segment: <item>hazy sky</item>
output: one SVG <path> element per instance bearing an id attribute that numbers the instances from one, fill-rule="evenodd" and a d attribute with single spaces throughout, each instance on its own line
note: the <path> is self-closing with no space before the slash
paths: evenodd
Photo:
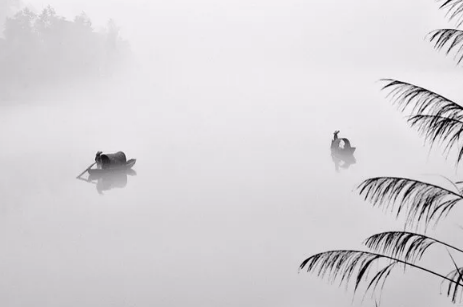
<path id="1" fill-rule="evenodd" d="M 219 56 L 228 56 L 232 60 L 243 63 L 265 59 L 315 70 L 337 70 L 343 67 L 372 70 L 399 67 L 408 70 L 452 69 L 453 61 L 434 51 L 430 44 L 422 39 L 427 33 L 435 28 L 454 26 L 444 18 L 445 12 L 438 10 L 438 5 L 433 1 L 368 0 L 350 1 L 305 1 L 301 0 L 203 1 L 143 1 L 139 0 L 129 1 L 87 0 L 82 1 L 36 0 L 26 0 L 28 4 L 40 9 L 50 3 L 59 13 L 70 18 L 84 10 L 99 27 L 111 16 L 122 26 L 123 33 L 131 42 L 138 53 L 156 60 L 169 58 L 180 62 L 184 59 L 189 63 Z"/>

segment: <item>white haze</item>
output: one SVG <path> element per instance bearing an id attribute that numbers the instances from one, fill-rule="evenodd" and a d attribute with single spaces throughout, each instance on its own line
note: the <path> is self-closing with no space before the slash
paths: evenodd
<path id="1" fill-rule="evenodd" d="M 111 17 L 122 26 L 122 35 L 130 41 L 138 62 L 131 76 L 121 77 L 82 94 L 66 88 L 56 88 L 58 99 L 3 103 L 0 113 L 0 160 L 4 168 L 0 181 L 0 305 L 10 307 L 113 306 L 351 306 L 352 290 L 347 291 L 305 272 L 298 273 L 298 265 L 310 255 L 332 249 L 362 249 L 362 241 L 372 233 L 403 228 L 400 221 L 363 201 L 354 188 L 365 178 L 381 175 L 406 176 L 442 180 L 425 174 L 442 174 L 456 179 L 452 155 L 447 162 L 438 150 L 429 151 L 421 139 L 384 97 L 376 80 L 390 77 L 425 86 L 456 100 L 463 94 L 452 59 L 436 52 L 423 38 L 428 31 L 448 25 L 433 1 L 269 1 L 37 1 L 25 3 L 39 11 L 49 3 L 59 14 L 71 18 L 84 10 L 99 28 Z M 450 300 L 439 293 L 439 279 L 409 269 L 405 275 L 398 270 L 385 285 L 382 306 L 450 306 Z M 91 163 L 96 151 L 125 151 L 129 158 L 137 158 L 137 176 L 129 176 L 127 187 L 98 194 L 94 186 L 74 178 Z M 328 150 L 333 131 L 339 129 L 357 148 L 357 163 L 348 170 L 336 173 Z M 442 239 L 458 240 L 453 223 L 436 229 Z M 430 253 L 427 260 L 436 265 L 443 255 Z M 363 306 L 374 306 L 367 296 Z M 360 306 L 358 297 L 353 305 Z"/>

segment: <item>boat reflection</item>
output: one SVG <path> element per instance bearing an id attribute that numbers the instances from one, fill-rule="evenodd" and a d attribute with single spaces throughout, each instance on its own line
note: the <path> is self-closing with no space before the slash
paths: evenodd
<path id="1" fill-rule="evenodd" d="M 96 189 L 99 194 L 103 195 L 103 192 L 108 191 L 114 188 L 125 188 L 127 184 L 128 180 L 128 176 L 135 176 L 138 174 L 132 169 L 126 169 L 124 170 L 120 170 L 102 173 L 92 174 L 94 173 L 88 175 L 87 179 L 79 177 L 78 179 L 85 181 L 92 184 L 96 185 Z"/>
<path id="2" fill-rule="evenodd" d="M 352 165 L 356 163 L 356 160 L 354 156 L 352 155 L 336 154 L 337 153 L 333 154 L 332 152 L 332 160 L 334 163 L 336 172 L 340 172 L 340 168 L 347 169 Z"/>
<path id="3" fill-rule="evenodd" d="M 340 172 L 340 168 L 348 169 L 351 165 L 356 163 L 356 158 L 355 160 L 354 153 L 357 147 L 352 147 L 349 140 L 346 138 L 339 138 L 338 135 L 339 131 L 338 130 L 334 132 L 334 136 L 331 145 L 331 153 L 332 159 L 335 165 L 336 172 Z"/>

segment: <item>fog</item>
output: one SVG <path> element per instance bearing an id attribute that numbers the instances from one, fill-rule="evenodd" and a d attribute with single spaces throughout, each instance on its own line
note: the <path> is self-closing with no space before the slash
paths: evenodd
<path id="1" fill-rule="evenodd" d="M 437 174 L 457 178 L 452 158 L 446 161 L 439 148 L 431 151 L 380 91 L 379 78 L 395 78 L 417 84 L 457 100 L 462 94 L 454 61 L 435 51 L 423 37 L 434 28 L 449 26 L 434 1 L 355 1 L 162 1 L 31 1 L 20 3 L 38 14 L 48 5 L 69 20 L 85 11 L 95 32 L 104 33 L 110 17 L 120 27 L 119 38 L 130 43 L 130 55 L 100 76 L 100 57 L 78 78 L 66 68 L 58 78 L 51 68 L 64 67 L 52 56 L 42 74 L 24 73 L 32 80 L 26 89 L 14 82 L 0 104 L 0 157 L 4 169 L 0 181 L 0 306 L 50 306 L 361 306 L 361 295 L 352 302 L 352 293 L 306 272 L 297 273 L 300 263 L 312 254 L 333 249 L 362 249 L 362 241 L 373 233 L 404 228 L 400 221 L 363 201 L 355 187 L 364 179 L 375 176 L 408 176 L 440 181 Z M 381 306 L 451 306 L 450 300 L 439 292 L 440 280 L 410 269 L 405 275 L 399 269 L 386 283 Z M 74 178 L 93 162 L 98 150 L 106 152 L 124 151 L 129 159 L 136 158 L 135 175 L 124 177 L 122 186 L 98 193 L 96 185 Z M 336 129 L 357 147 L 355 165 L 336 173 L 328 146 Z M 452 220 L 435 230 L 443 240 L 455 241 L 460 238 Z M 17 73 L 17 62 L 4 62 L 4 80 Z M 14 14 L 9 2 L 3 2 L 0 18 Z M 428 262 L 438 264 L 440 255 L 429 253 Z M 367 296 L 362 306 L 375 306 Z M 70 59 L 82 54 L 69 49 Z M 69 67 L 82 67 L 72 62 Z"/>

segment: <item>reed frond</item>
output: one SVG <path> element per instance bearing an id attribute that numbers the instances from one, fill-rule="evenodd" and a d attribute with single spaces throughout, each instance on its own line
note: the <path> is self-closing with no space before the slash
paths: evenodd
<path id="1" fill-rule="evenodd" d="M 316 254 L 304 260 L 299 267 L 299 271 L 306 268 L 308 273 L 315 273 L 319 277 L 323 278 L 327 277 L 332 283 L 339 278 L 341 284 L 345 281 L 346 287 L 355 275 L 355 282 L 354 295 L 358 288 L 359 284 L 368 279 L 368 273 L 375 262 L 382 259 L 391 261 L 377 272 L 370 281 L 365 292 L 377 290 L 378 286 L 382 289 L 387 278 L 395 266 L 400 265 L 409 266 L 423 271 L 448 281 L 450 283 L 460 283 L 450 278 L 420 266 L 389 256 L 371 252 L 352 250 L 334 250 Z"/>
<path id="2" fill-rule="evenodd" d="M 408 178 L 394 177 L 376 177 L 365 180 L 358 186 L 359 194 L 364 196 L 364 199 L 370 201 L 375 206 L 381 207 L 392 212 L 396 211 L 396 218 L 404 211 L 407 226 L 418 226 L 419 222 L 424 222 L 425 230 L 432 222 L 437 223 L 441 218 L 446 216 L 449 212 L 463 197 L 461 194 L 455 192 L 436 185 Z"/>
<path id="3" fill-rule="evenodd" d="M 412 127 L 417 127 L 419 133 L 424 136 L 425 140 L 430 143 L 431 147 L 436 143 L 440 145 L 447 144 L 444 146 L 443 153 L 449 155 L 452 148 L 457 145 L 461 140 L 463 132 L 463 117 L 451 118 L 453 117 L 445 117 L 434 115 L 414 115 L 409 118 L 408 121 Z M 460 146 L 456 162 L 455 161 L 456 166 L 463 159 L 463 146 Z"/>
<path id="4" fill-rule="evenodd" d="M 421 114 L 424 115 L 431 115 L 454 118 L 463 118 L 463 107 L 449 99 L 425 88 L 401 81 L 392 79 L 381 79 L 382 82 L 387 83 L 380 89 L 385 90 L 390 90 L 386 97 L 391 98 L 393 104 L 396 104 L 402 112 L 408 107 L 413 105 L 412 111 L 413 115 Z"/>
<path id="5" fill-rule="evenodd" d="M 420 260 L 425 251 L 436 242 L 436 241 L 428 237 L 409 232 L 399 231 L 390 231 L 388 232 L 378 233 L 366 239 L 364 243 L 367 247 L 375 252 L 391 256 L 392 257 L 402 259 L 407 262 L 415 263 L 416 261 Z"/>
<path id="6" fill-rule="evenodd" d="M 439 9 L 443 9 L 447 10 L 446 17 L 450 20 L 455 20 L 456 18 L 457 26 L 458 28 L 463 22 L 463 0 L 436 0 L 436 2 L 442 2 L 442 3 L 439 8 Z"/>
<path id="7" fill-rule="evenodd" d="M 368 252 L 351 250 L 335 250 L 314 255 L 304 260 L 300 266 L 299 271 L 306 267 L 308 272 L 316 272 L 317 276 L 323 278 L 327 277 L 330 282 L 334 283 L 339 277 L 340 281 L 340 286 L 344 281 L 347 287 L 354 275 L 355 277 L 355 281 L 354 294 L 361 282 L 367 279 L 368 272 L 375 261 L 383 258 L 388 259 L 388 257 L 378 254 Z M 377 273 L 371 280 L 368 287 L 377 286 L 382 279 L 387 276 L 389 272 L 396 263 L 393 261 Z"/>
<path id="8" fill-rule="evenodd" d="M 366 239 L 364 243 L 367 247 L 375 252 L 387 255 L 395 258 L 402 259 L 407 262 L 414 263 L 419 260 L 420 260 L 425 251 L 433 244 L 438 244 L 456 251 L 463 253 L 463 250 L 451 245 L 431 237 L 416 233 L 403 231 L 388 231 L 373 235 Z"/>
<path id="9" fill-rule="evenodd" d="M 456 29 L 451 29 L 448 28 L 444 29 L 439 29 L 431 31 L 428 35 L 429 37 L 429 41 L 434 44 L 434 48 L 439 51 L 444 49 L 447 56 L 450 52 L 455 51 L 454 60 L 457 61 L 457 64 L 460 64 L 463 59 L 463 31 Z M 445 50 L 444 46 L 447 46 L 446 50 Z"/>
<path id="10" fill-rule="evenodd" d="M 449 273 L 447 274 L 445 279 L 442 280 L 441 285 L 441 294 L 442 292 L 442 286 L 446 283 L 448 284 L 447 289 L 447 296 L 452 297 L 452 302 L 457 303 L 458 293 L 460 293 L 460 303 L 461 301 L 461 295 L 463 287 L 463 269 L 462 267 L 458 267 L 454 259 L 450 253 L 449 251 L 449 255 L 455 268 L 455 270 L 453 270 Z"/>
<path id="11" fill-rule="evenodd" d="M 443 178 L 445 180 L 454 188 L 455 188 L 456 193 L 462 195 L 463 197 L 463 190 L 458 187 L 458 183 L 460 182 L 454 182 L 452 181 L 447 177 L 443 175 L 438 175 L 438 176 Z"/>
<path id="12" fill-rule="evenodd" d="M 401 81 L 390 79 L 381 79 L 381 81 L 386 83 L 381 90 L 389 90 L 387 97 L 391 99 L 392 103 L 397 106 L 401 112 L 405 112 L 407 108 L 411 107 L 411 114 L 407 122 L 413 127 L 417 127 L 419 132 L 426 137 L 424 138 L 431 143 L 431 147 L 436 141 L 441 143 L 448 142 L 443 151 L 449 153 L 451 148 L 457 145 L 460 141 L 463 128 L 463 107 L 449 99 L 425 88 Z M 463 147 L 460 146 L 460 150 L 457 160 L 457 165 L 463 158 Z"/>

